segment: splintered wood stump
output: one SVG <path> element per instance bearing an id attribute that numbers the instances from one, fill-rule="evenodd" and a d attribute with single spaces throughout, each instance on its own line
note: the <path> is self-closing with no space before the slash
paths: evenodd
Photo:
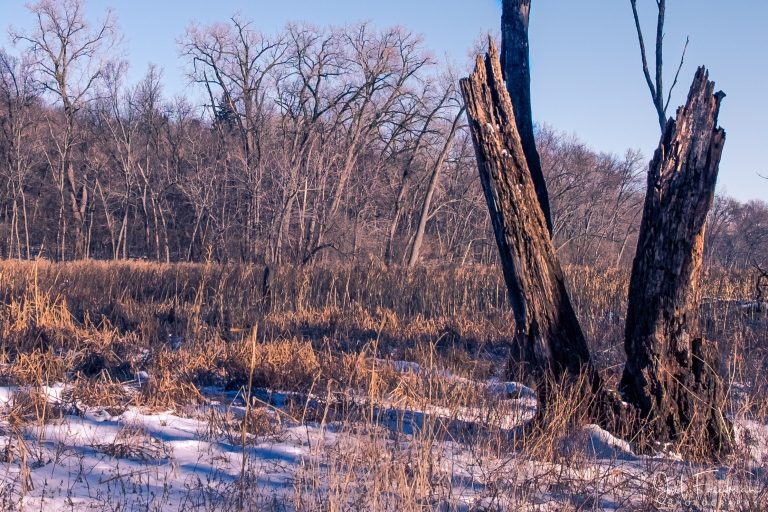
<path id="1" fill-rule="evenodd" d="M 565 287 L 563 274 L 552 244 L 544 215 L 540 206 L 515 119 L 513 106 L 503 80 L 498 52 L 492 42 L 489 52 L 484 58 L 478 56 L 475 70 L 470 77 L 462 80 L 461 85 L 477 158 L 480 177 L 491 219 L 516 324 L 515 346 L 519 348 L 526 371 L 542 384 L 570 377 L 576 379 L 586 375 L 589 391 L 599 398 L 594 401 L 593 417 L 603 425 L 611 424 L 614 406 L 619 402 L 604 398 L 601 381 L 591 362 L 586 342 Z M 547 385 L 539 387 L 540 410 L 548 404 Z"/>
<path id="2" fill-rule="evenodd" d="M 723 92 L 716 93 L 704 67 L 697 71 L 685 106 L 678 109 L 676 121 L 670 118 L 649 169 L 647 191 L 637 250 L 631 276 L 625 337 L 627 360 L 620 386 L 623 397 L 638 409 L 642 430 L 657 444 L 672 443 L 689 452 L 717 456 L 730 450 L 733 433 L 731 426 L 722 413 L 723 391 L 717 368 L 717 349 L 700 336 L 698 321 L 698 289 L 706 218 L 713 200 L 719 165 L 726 133 L 716 125 Z"/>
<path id="3" fill-rule="evenodd" d="M 556 375 L 566 371 L 577 373 L 590 364 L 586 343 L 565 288 L 563 274 L 550 240 L 544 216 L 538 200 L 515 120 L 513 108 L 502 77 L 497 49 L 492 45 L 485 58 L 478 57 L 475 71 L 470 77 L 462 80 L 461 85 L 476 153 L 480 177 L 502 263 L 503 271 L 515 317 L 517 336 L 525 341 L 526 359 L 533 369 L 551 368 Z"/>

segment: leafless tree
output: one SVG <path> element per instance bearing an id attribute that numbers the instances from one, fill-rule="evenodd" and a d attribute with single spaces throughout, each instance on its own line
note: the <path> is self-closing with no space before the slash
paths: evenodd
<path id="1" fill-rule="evenodd" d="M 39 149 L 39 140 L 35 132 L 35 113 L 37 109 L 39 89 L 35 86 L 30 69 L 30 55 L 25 53 L 21 58 L 15 58 L 0 49 L 0 101 L 3 113 L 0 117 L 0 130 L 4 144 L 0 143 L 0 154 L 2 158 L 1 173 L 6 178 L 12 201 L 12 211 L 7 242 L 8 247 L 7 256 L 31 258 L 30 231 L 30 223 L 26 191 L 28 178 L 35 163 L 35 156 Z"/>
<path id="2" fill-rule="evenodd" d="M 672 93 L 678 81 L 679 75 L 684 63 L 686 53 L 689 42 L 688 37 L 683 49 L 680 63 L 678 67 L 672 84 L 666 97 L 663 85 L 663 55 L 664 29 L 666 13 L 666 0 L 654 0 L 657 8 L 657 17 L 655 43 L 655 77 L 651 76 L 644 37 L 637 6 L 637 0 L 630 0 L 635 23 L 641 56 L 643 72 L 647 83 L 658 118 L 661 131 L 663 133 L 668 120 L 667 115 Z"/>
<path id="3" fill-rule="evenodd" d="M 441 173 L 451 150 L 458 130 L 462 128 L 462 122 L 465 112 L 464 107 L 460 107 L 460 102 L 457 89 L 448 86 L 446 94 L 450 94 L 453 114 L 453 119 L 448 120 L 449 126 L 442 140 L 442 144 L 429 172 L 429 180 L 420 211 L 418 224 L 408 260 L 408 266 L 413 267 L 418 261 L 421 249 L 433 199 Z"/>
<path id="4" fill-rule="evenodd" d="M 76 119 L 80 110 L 92 99 L 95 86 L 103 74 L 109 50 L 116 44 L 117 32 L 112 12 L 108 11 L 104 21 L 92 29 L 84 16 L 82 0 L 42 0 L 28 7 L 36 20 L 34 28 L 27 32 L 16 31 L 12 33 L 14 42 L 25 45 L 33 59 L 33 67 L 37 82 L 57 100 L 62 108 L 62 116 L 52 115 L 48 118 L 51 138 L 55 144 L 55 156 L 50 162 L 60 190 L 60 256 L 65 257 L 65 244 L 67 223 L 64 210 L 67 199 L 74 224 L 75 256 L 87 256 L 85 237 L 86 212 L 89 205 L 89 187 L 86 176 L 76 168 L 73 152 L 82 141 L 78 136 Z"/>
<path id="5" fill-rule="evenodd" d="M 723 413 L 724 390 L 718 372 L 718 354 L 713 342 L 704 338 L 698 324 L 698 286 L 701 270 L 706 223 L 713 200 L 726 133 L 718 124 L 721 102 L 726 95 L 721 91 L 716 92 L 705 68 L 698 68 L 685 105 L 678 109 L 676 119 L 667 120 L 666 111 L 685 58 L 685 50 L 666 101 L 663 86 L 663 47 L 666 0 L 657 0 L 656 81 L 651 80 L 637 8 L 637 0 L 630 0 L 638 35 L 645 78 L 652 95 L 662 134 L 659 146 L 649 167 L 647 189 L 630 282 L 624 345 L 628 357 L 620 384 L 621 393 L 637 410 L 644 429 L 655 443 L 678 442 L 690 448 L 700 444 L 710 456 L 720 456 L 732 450 L 733 428 Z"/>
<path id="6" fill-rule="evenodd" d="M 215 24 L 207 27 L 191 26 L 181 41 L 182 54 L 192 63 L 191 79 L 204 86 L 210 102 L 209 107 L 220 128 L 232 123 L 239 140 L 239 152 L 227 154 L 227 160 L 237 160 L 242 171 L 240 175 L 249 189 L 250 201 L 246 224 L 247 244 L 253 251 L 257 250 L 253 243 L 256 234 L 254 228 L 261 222 L 261 189 L 264 170 L 264 149 L 269 111 L 266 105 L 270 99 L 269 92 L 275 88 L 275 82 L 286 62 L 288 45 L 282 37 L 271 39 L 255 30 L 252 23 L 235 16 L 225 24 Z M 279 258 L 279 249 L 271 256 Z"/>
<path id="7" fill-rule="evenodd" d="M 145 258 L 161 261 L 214 259 L 225 261 L 292 263 L 380 258 L 391 264 L 408 264 L 416 246 L 418 262 L 490 263 L 499 261 L 481 186 L 477 179 L 471 135 L 464 123 L 453 123 L 460 108 L 450 70 L 436 64 L 416 37 L 401 28 L 379 30 L 359 25 L 331 29 L 294 24 L 273 35 L 261 35 L 250 20 L 234 17 L 215 25 L 194 26 L 181 35 L 178 49 L 202 101 L 165 97 L 161 70 L 152 66 L 138 83 L 129 83 L 124 64 L 104 57 L 110 42 L 89 46 L 93 59 L 76 60 L 66 79 L 71 108 L 68 118 L 57 83 L 42 66 L 51 66 L 51 57 L 28 41 L 50 22 L 39 3 L 29 31 L 17 31 L 18 57 L 3 51 L 0 89 L 0 255 L 19 257 Z M 643 184 L 638 182 L 638 154 L 607 155 L 542 125 L 533 134 L 551 196 L 554 245 L 561 262 L 603 266 L 626 266 L 638 233 Z M 722 198 L 716 205 L 718 220 L 707 232 L 706 264 L 743 268 L 766 250 L 765 205 Z M 83 45 L 85 34 L 98 35 L 102 24 L 89 26 L 81 9 L 73 11 L 86 27 L 73 32 L 69 48 Z"/>
<path id="8" fill-rule="evenodd" d="M 732 450 L 733 431 L 722 411 L 723 389 L 717 371 L 716 351 L 698 332 L 696 300 L 706 219 L 712 200 L 726 134 L 717 124 L 723 92 L 716 93 L 704 67 L 697 71 L 685 105 L 679 109 L 675 120 L 663 120 L 664 104 L 656 103 L 664 133 L 648 172 L 648 182 L 629 290 L 625 342 L 627 360 L 619 387 L 623 400 L 605 386 L 596 368 L 566 289 L 560 263 L 551 240 L 552 227 L 541 198 L 547 196 L 546 185 L 537 179 L 540 163 L 537 148 L 526 149 L 526 119 L 530 110 L 529 83 L 527 60 L 529 0 L 505 0 L 503 26 L 507 62 L 511 51 L 521 60 L 506 76 L 514 85 L 504 84 L 500 59 L 493 41 L 486 56 L 478 56 L 473 74 L 461 81 L 479 169 L 516 325 L 515 347 L 526 370 L 539 378 L 540 415 L 545 413 L 552 397 L 551 378 L 575 381 L 585 374 L 590 416 L 608 429 L 630 429 L 643 447 L 672 442 L 684 450 L 717 457 Z M 660 49 L 663 33 L 664 1 L 658 0 L 659 26 L 656 93 L 662 90 Z M 589 198 L 585 217 L 587 233 L 595 216 Z"/>

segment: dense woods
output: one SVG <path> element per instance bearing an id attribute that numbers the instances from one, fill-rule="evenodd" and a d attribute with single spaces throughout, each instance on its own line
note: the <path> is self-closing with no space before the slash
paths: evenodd
<path id="1" fill-rule="evenodd" d="M 418 37 L 401 28 L 378 30 L 365 24 L 330 29 L 291 24 L 278 34 L 262 34 L 255 23 L 236 17 L 221 23 L 190 27 L 179 39 L 179 52 L 190 77 L 190 97 L 172 96 L 164 89 L 162 69 L 150 68 L 139 83 L 126 82 L 127 62 L 110 60 L 120 33 L 112 19 L 86 21 L 79 1 L 34 4 L 30 26 L 13 34 L 13 45 L 0 53 L 0 255 L 5 258 L 98 259 L 145 259 L 163 261 L 234 261 L 301 264 L 375 257 L 390 263 L 414 264 L 422 259 L 454 263 L 491 262 L 497 258 L 457 83 L 458 73 L 437 61 Z M 601 153 L 547 125 L 538 125 L 535 135 L 549 192 L 555 249 L 561 261 L 602 266 L 628 266 L 635 246 L 644 192 L 645 159 L 637 150 L 618 155 Z M 757 200 L 746 204 L 719 196 L 710 215 L 704 261 L 728 267 L 747 267 L 768 252 L 768 205 Z"/>

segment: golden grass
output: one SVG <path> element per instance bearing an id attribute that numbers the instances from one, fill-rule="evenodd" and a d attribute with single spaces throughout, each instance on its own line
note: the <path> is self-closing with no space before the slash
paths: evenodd
<path id="1" fill-rule="evenodd" d="M 334 268 L 280 268 L 274 275 L 271 302 L 261 296 L 262 268 L 253 266 L 85 262 L 58 264 L 42 262 L 0 262 L 0 377 L 4 384 L 21 386 L 11 408 L 14 425 L 43 424 L 63 415 L 63 408 L 50 407 L 43 387 L 62 381 L 68 386 L 61 400 L 72 410 L 98 406 L 117 416 L 130 405 L 184 411 L 192 404 L 207 404 L 204 387 L 239 391 L 239 396 L 249 396 L 248 387 L 285 391 L 288 402 L 277 408 L 266 400 L 249 400 L 244 414 L 208 407 L 206 436 L 237 445 L 252 445 L 264 438 L 280 438 L 283 424 L 338 423 L 352 435 L 329 451 L 317 446 L 314 459 L 295 476 L 293 504 L 297 510 L 383 509 L 422 510 L 448 503 L 452 484 L 441 469 L 443 441 L 459 442 L 481 466 L 487 464 L 488 502 L 523 506 L 552 486 L 574 495 L 615 492 L 618 485 L 633 485 L 652 504 L 653 483 L 614 470 L 585 474 L 585 455 L 575 448 L 586 417 L 578 385 L 555 383 L 561 390 L 545 421 L 527 430 L 507 431 L 500 427 L 510 411 L 508 398 L 491 395 L 482 383 L 492 377 L 505 378 L 506 343 L 515 332 L 500 273 L 494 268 L 383 268 L 374 263 Z M 731 412 L 737 416 L 766 421 L 768 341 L 764 319 L 735 302 L 752 298 L 753 276 L 711 270 L 702 282 L 704 332 L 719 342 L 728 384 L 732 389 Z M 609 381 L 616 379 L 623 363 L 622 336 L 628 274 L 624 271 L 566 268 L 574 303 L 592 348 Z M 116 457 L 157 459 L 164 456 L 161 445 L 151 453 L 141 453 L 141 442 L 154 443 L 139 431 L 126 431 L 120 439 L 95 448 Z M 421 427 L 407 440 L 381 425 L 385 411 L 424 411 Z M 15 460 L 31 455 L 18 433 L 9 456 Z M 421 371 L 397 371 L 389 361 L 408 360 L 421 365 Z M 590 510 L 596 501 L 560 503 L 564 510 Z M 246 490 L 238 486 L 238 504 L 247 502 Z M 481 416 L 467 419 L 467 410 L 476 411 Z M 730 469 L 745 469 L 743 460 Z"/>
<path id="2" fill-rule="evenodd" d="M 403 396 L 417 395 L 424 384 L 371 371 L 376 359 L 404 359 L 472 378 L 502 377 L 506 343 L 514 334 L 514 322 L 506 303 L 503 281 L 496 268 L 450 268 L 386 269 L 373 262 L 356 266 L 277 269 L 272 285 L 273 299 L 268 308 L 261 296 L 261 267 L 88 261 L 65 263 L 0 261 L 0 376 L 5 382 L 23 384 L 90 379 L 124 380 L 142 370 L 150 375 L 141 398 L 159 407 L 197 399 L 200 386 L 242 387 L 248 379 L 251 350 L 248 338 L 252 324 L 261 323 L 253 377 L 255 386 L 303 391 L 332 382 L 339 388 L 352 387 Z M 732 301 L 750 298 L 754 279 L 751 275 L 709 271 L 702 282 L 702 296 L 706 297 L 704 324 L 708 334 L 718 341 L 730 376 L 757 392 L 767 387 L 754 361 L 765 361 L 768 342 L 759 322 L 746 320 Z M 628 275 L 624 271 L 566 268 L 576 308 L 599 365 L 607 370 L 609 378 L 617 376 L 623 363 L 622 334 Z M 454 390 L 438 390 L 436 395 L 450 395 Z"/>

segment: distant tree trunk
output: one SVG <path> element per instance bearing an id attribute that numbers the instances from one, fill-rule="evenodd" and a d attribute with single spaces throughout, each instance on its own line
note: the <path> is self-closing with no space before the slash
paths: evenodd
<path id="1" fill-rule="evenodd" d="M 389 264 L 394 260 L 394 242 L 398 227 L 405 208 L 405 199 L 409 188 L 411 177 L 411 171 L 414 163 L 420 152 L 422 143 L 427 135 L 429 134 L 432 123 L 439 112 L 444 106 L 454 88 L 452 87 L 447 87 L 442 98 L 435 107 L 430 110 L 419 132 L 408 159 L 403 168 L 402 176 L 400 182 L 397 197 L 394 204 L 392 220 L 390 224 L 384 258 L 386 263 Z"/>
<path id="2" fill-rule="evenodd" d="M 527 371 L 543 383 L 550 377 L 557 379 L 587 375 L 590 388 L 598 399 L 594 403 L 593 414 L 602 425 L 611 424 L 617 401 L 604 392 L 601 380 L 593 366 L 585 339 L 566 290 L 563 273 L 557 259 L 522 144 L 509 94 L 505 88 L 497 49 L 493 42 L 485 59 L 478 56 L 475 70 L 471 76 L 462 80 L 461 84 L 477 158 L 480 177 L 491 219 L 516 324 L 516 344 Z M 540 411 L 548 404 L 547 386 L 540 386 Z"/>
<path id="3" fill-rule="evenodd" d="M 548 231 L 552 234 L 552 223 L 549 198 L 539 155 L 535 143 L 531 102 L 528 28 L 531 0 L 503 0 L 502 15 L 502 40 L 501 57 L 503 74 L 513 107 L 517 129 L 523 150 L 536 191 L 537 198 L 544 215 Z"/>
<path id="4" fill-rule="evenodd" d="M 649 170 L 648 186 L 638 244 L 631 277 L 625 339 L 627 361 L 621 382 L 621 390 L 625 398 L 638 409 L 642 423 L 640 427 L 657 443 L 682 443 L 684 449 L 715 456 L 729 451 L 733 434 L 731 425 L 722 413 L 723 390 L 717 371 L 716 348 L 702 338 L 698 326 L 698 283 L 701 269 L 705 222 L 712 203 L 726 133 L 716 125 L 723 92 L 714 93 L 714 84 L 703 67 L 698 69 L 686 105 L 678 110 L 677 119 L 668 122 Z"/>
<path id="5" fill-rule="evenodd" d="M 408 267 L 414 267 L 418 261 L 429 215 L 432 199 L 437 186 L 442 168 L 444 165 L 453 143 L 455 136 L 460 124 L 460 119 L 464 114 L 464 110 L 462 107 L 457 113 L 451 125 L 450 130 L 447 135 L 442 149 L 432 169 L 428 186 L 422 205 L 417 230 L 415 235 L 408 262 Z"/>

